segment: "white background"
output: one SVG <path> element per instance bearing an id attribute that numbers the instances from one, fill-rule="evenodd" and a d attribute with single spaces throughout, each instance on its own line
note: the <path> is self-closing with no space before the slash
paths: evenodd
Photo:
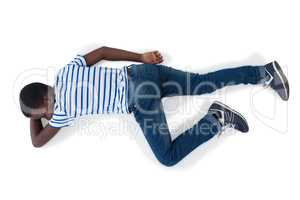
<path id="1" fill-rule="evenodd" d="M 276 199 L 299 199 L 300 166 L 299 161 L 299 93 L 299 59 L 300 31 L 299 24 L 300 14 L 298 1 L 264 1 L 260 0 L 242 1 L 235 0 L 223 1 L 140 1 L 55 1 L 21 1 L 1 1 L 0 10 L 1 102 L 0 167 L 0 199 L 173 199 L 255 199 L 259 198 Z M 234 133 L 215 138 L 196 150 L 177 165 L 171 168 L 164 167 L 157 162 L 147 144 L 132 115 L 114 116 L 102 116 L 79 120 L 74 128 L 66 128 L 44 147 L 36 149 L 31 146 L 29 131 L 29 120 L 22 116 L 18 106 L 17 97 L 19 90 L 23 85 L 32 81 L 41 81 L 49 84 L 53 83 L 55 72 L 78 53 L 85 52 L 103 45 L 141 52 L 159 49 L 165 58 L 164 64 L 177 68 L 201 73 L 227 67 L 249 64 L 254 65 L 264 64 L 275 59 L 281 64 L 290 81 L 291 95 L 288 103 L 282 101 L 269 89 L 264 89 L 260 86 L 238 86 L 225 89 L 210 95 L 166 99 L 164 103 L 171 132 L 176 135 L 202 117 L 213 100 L 218 99 L 233 107 L 244 114 L 251 126 L 248 134 Z M 123 67 L 124 62 L 103 62 L 104 65 Z"/>

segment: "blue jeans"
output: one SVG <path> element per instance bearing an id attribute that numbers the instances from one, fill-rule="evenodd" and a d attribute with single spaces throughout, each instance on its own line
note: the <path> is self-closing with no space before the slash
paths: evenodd
<path id="1" fill-rule="evenodd" d="M 192 73 L 179 70 L 163 65 L 141 64 L 128 66 L 128 71 L 129 87 L 128 94 L 129 110 L 133 113 L 135 118 L 142 130 L 146 139 L 157 159 L 164 165 L 171 166 L 176 164 L 197 147 L 210 139 L 221 131 L 221 125 L 217 119 L 210 113 L 207 114 L 191 128 L 179 135 L 176 139 L 172 141 L 163 108 L 161 98 L 182 95 L 200 95 L 212 92 L 224 86 L 242 84 L 259 84 L 264 78 L 264 66 L 245 66 L 234 68 L 225 69 L 205 74 Z"/>

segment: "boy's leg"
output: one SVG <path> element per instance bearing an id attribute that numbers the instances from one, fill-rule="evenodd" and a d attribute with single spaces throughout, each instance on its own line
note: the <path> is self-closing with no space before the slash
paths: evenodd
<path id="1" fill-rule="evenodd" d="M 163 97 L 171 96 L 184 95 L 199 95 L 212 92 L 220 88 L 227 86 L 241 84 L 257 84 L 261 82 L 266 77 L 265 72 L 265 66 L 245 66 L 233 68 L 224 69 L 213 72 L 202 74 L 187 72 L 175 69 L 167 66 L 161 65 L 157 65 L 160 73 L 162 92 Z"/>
<path id="2" fill-rule="evenodd" d="M 212 114 L 208 114 L 205 116 L 196 124 L 191 128 L 180 135 L 174 140 L 172 141 L 163 109 L 161 99 L 149 99 L 148 101 L 143 100 L 143 105 L 147 105 L 147 110 L 141 110 L 137 109 L 133 111 L 134 116 L 136 120 L 141 128 L 153 152 L 158 160 L 163 164 L 167 166 L 171 166 L 177 163 L 197 147 L 210 139 L 215 135 L 221 130 L 221 124 Z"/>
<path id="3" fill-rule="evenodd" d="M 129 86 L 128 96 L 129 102 L 129 110 L 133 113 L 135 118 L 142 130 L 150 146 L 158 160 L 163 164 L 167 166 L 172 166 L 181 160 L 198 146 L 207 141 L 220 132 L 222 127 L 229 125 L 235 125 L 237 129 L 243 132 L 247 132 L 248 126 L 245 120 L 241 118 L 237 112 L 218 103 L 214 103 L 209 109 L 209 113 L 205 116 L 191 128 L 180 135 L 172 141 L 168 127 L 161 100 L 161 84 L 159 71 L 157 65 L 140 65 L 138 66 L 133 66 L 128 70 Z"/>

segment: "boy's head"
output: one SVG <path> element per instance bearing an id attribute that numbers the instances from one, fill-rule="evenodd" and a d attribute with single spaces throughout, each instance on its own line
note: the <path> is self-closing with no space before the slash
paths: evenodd
<path id="1" fill-rule="evenodd" d="M 33 83 L 29 84 L 22 88 L 19 98 L 21 110 L 26 117 L 29 117 L 34 119 L 38 119 L 42 118 L 51 119 L 53 113 L 54 97 L 54 92 L 53 88 L 45 84 L 36 82 L 37 83 Z"/>

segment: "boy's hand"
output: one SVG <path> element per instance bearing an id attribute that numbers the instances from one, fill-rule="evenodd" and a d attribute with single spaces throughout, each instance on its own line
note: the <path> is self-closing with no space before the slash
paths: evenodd
<path id="1" fill-rule="evenodd" d="M 141 58 L 143 63 L 148 64 L 157 64 L 163 62 L 163 58 L 159 52 L 157 51 L 153 51 L 151 52 L 147 52 L 142 54 L 142 58 Z"/>

